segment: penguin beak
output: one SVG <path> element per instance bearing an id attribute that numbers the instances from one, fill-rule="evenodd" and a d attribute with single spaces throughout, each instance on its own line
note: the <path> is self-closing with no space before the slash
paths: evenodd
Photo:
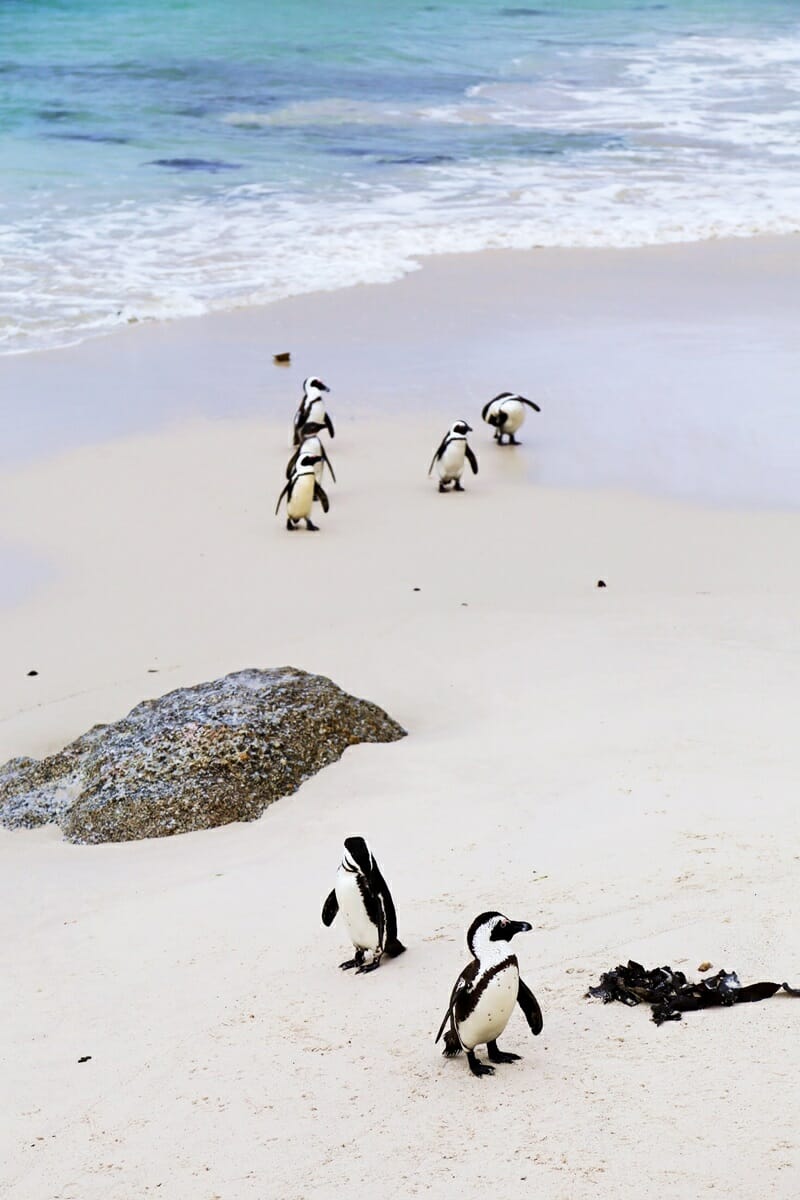
<path id="1" fill-rule="evenodd" d="M 498 923 L 490 936 L 492 940 L 500 940 L 509 942 L 518 933 L 532 931 L 532 925 L 526 922 L 507 920 L 503 923 Z"/>

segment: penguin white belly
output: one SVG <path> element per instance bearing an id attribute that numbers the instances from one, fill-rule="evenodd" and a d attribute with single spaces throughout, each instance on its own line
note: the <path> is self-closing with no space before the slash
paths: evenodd
<path id="1" fill-rule="evenodd" d="M 310 404 L 305 423 L 308 424 L 315 424 L 324 425 L 326 413 L 324 402 L 320 398 L 316 398 Z"/>
<path id="2" fill-rule="evenodd" d="M 296 479 L 287 508 L 288 516 L 293 520 L 310 517 L 314 492 L 315 477 L 313 473 L 309 473 L 300 476 Z"/>
<path id="3" fill-rule="evenodd" d="M 506 415 L 506 420 L 502 427 L 504 433 L 514 434 L 519 429 L 523 422 L 525 414 L 523 405 L 518 400 L 510 400 L 502 403 L 502 410 Z"/>
<path id="4" fill-rule="evenodd" d="M 367 914 L 355 872 L 350 872 L 340 869 L 337 875 L 336 894 L 340 912 L 344 920 L 350 938 L 355 948 L 369 950 L 376 954 L 379 950 L 379 931 Z"/>
<path id="5" fill-rule="evenodd" d="M 503 1033 L 517 1001 L 519 986 L 519 974 L 516 966 L 510 965 L 492 978 L 483 992 L 475 1009 L 458 1027 L 458 1034 L 463 1046 L 467 1049 L 495 1040 Z"/>
<path id="6" fill-rule="evenodd" d="M 442 480 L 460 479 L 464 469 L 466 445 L 466 440 L 462 438 L 451 441 L 446 447 L 438 464 L 439 475 Z"/>

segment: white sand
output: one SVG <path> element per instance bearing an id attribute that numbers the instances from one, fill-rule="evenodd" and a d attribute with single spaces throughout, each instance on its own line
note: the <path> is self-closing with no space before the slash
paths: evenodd
<path id="1" fill-rule="evenodd" d="M 800 1002 L 785 996 L 656 1028 L 644 1010 L 586 1002 L 584 990 L 619 960 L 735 968 L 743 980 L 800 978 L 797 812 L 798 515 L 705 510 L 620 493 L 543 489 L 530 480 L 540 430 L 532 416 L 518 451 L 497 450 L 478 420 L 473 440 L 482 469 L 464 496 L 439 496 L 424 474 L 450 410 L 443 396 L 434 412 L 391 421 L 342 416 L 330 452 L 340 481 L 319 535 L 288 535 L 272 513 L 287 455 L 285 422 L 202 422 L 72 452 L 5 474 L 0 536 L 51 562 L 56 576 L 3 616 L 0 757 L 52 752 L 94 722 L 117 718 L 142 698 L 247 666 L 293 665 L 329 675 L 344 687 L 381 704 L 410 731 L 400 744 L 358 747 L 253 823 L 160 841 L 98 847 L 71 847 L 50 830 L 0 834 L 3 1110 L 0 1161 L 12 1200 L 239 1200 L 385 1196 L 611 1198 L 800 1195 L 797 1141 Z M 465 954 L 465 927 L 488 906 L 535 925 L 515 942 L 523 976 L 541 1000 L 546 1030 L 535 1040 L 516 1013 L 500 1045 L 525 1057 L 485 1081 L 441 1057 L 432 1040 Z M 336 970 L 348 948 L 339 925 L 325 931 L 318 919 L 346 834 L 367 835 L 393 889 L 407 955 L 360 979 Z M 390 472 L 381 465 L 386 442 L 394 447 Z"/>

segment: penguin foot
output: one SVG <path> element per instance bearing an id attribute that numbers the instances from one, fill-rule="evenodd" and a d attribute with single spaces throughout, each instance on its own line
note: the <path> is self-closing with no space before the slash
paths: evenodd
<path id="1" fill-rule="evenodd" d="M 306 529 L 309 531 L 319 531 L 319 527 L 313 523 L 310 519 L 306 519 Z"/>
<path id="2" fill-rule="evenodd" d="M 498 1047 L 496 1041 L 487 1043 L 487 1049 L 490 1062 L 497 1064 L 508 1063 L 521 1060 L 521 1056 L 514 1053 L 501 1051 Z"/>
<path id="3" fill-rule="evenodd" d="M 295 530 L 296 526 L 291 518 L 287 518 L 286 529 L 291 532 Z"/>
<path id="4" fill-rule="evenodd" d="M 494 1067 L 488 1065 L 480 1062 L 475 1055 L 473 1051 L 467 1051 L 467 1058 L 471 1072 L 477 1076 L 490 1075 L 494 1074 Z"/>
<path id="5" fill-rule="evenodd" d="M 456 480 L 454 486 L 454 491 L 461 492 L 465 490 L 458 480 Z"/>
<path id="6" fill-rule="evenodd" d="M 448 1030 L 445 1034 L 444 1039 L 445 1045 L 442 1053 L 444 1057 L 452 1058 L 461 1053 L 462 1048 L 457 1036 L 452 1030 Z"/>
<path id="7" fill-rule="evenodd" d="M 357 950 L 355 956 L 351 959 L 341 963 L 340 965 L 340 969 L 347 970 L 355 967 L 360 968 L 364 962 L 365 952 L 362 950 Z"/>
<path id="8" fill-rule="evenodd" d="M 510 435 L 509 440 L 509 444 L 512 445 L 518 445 L 520 444 L 515 438 L 513 435 Z"/>
<path id="9" fill-rule="evenodd" d="M 440 493 L 444 493 L 448 490 L 448 486 L 446 482 L 442 481 L 439 485 L 438 489 Z"/>

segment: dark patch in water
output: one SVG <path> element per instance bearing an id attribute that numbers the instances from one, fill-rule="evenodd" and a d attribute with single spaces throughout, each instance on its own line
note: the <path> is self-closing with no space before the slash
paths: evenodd
<path id="1" fill-rule="evenodd" d="M 174 109 L 175 115 L 189 117 L 202 117 L 208 114 L 209 110 L 207 106 L 190 106 Z"/>
<path id="2" fill-rule="evenodd" d="M 197 158 L 188 157 L 186 158 L 172 158 L 151 160 L 144 165 L 155 165 L 177 170 L 190 171 L 203 171 L 212 172 L 241 169 L 241 164 L 230 163 L 218 160 L 208 160 Z"/>
<path id="3" fill-rule="evenodd" d="M 384 157 L 377 160 L 382 164 L 391 165 L 428 165 L 455 161 L 454 156 L 439 154 L 420 154 L 418 155 L 412 155 L 392 157 Z"/>
<path id="4" fill-rule="evenodd" d="M 376 153 L 374 150 L 366 148 L 342 146 L 332 146 L 326 148 L 326 153 L 337 156 L 364 158 L 372 157 Z"/>
<path id="5" fill-rule="evenodd" d="M 539 8 L 521 7 L 507 7 L 500 10 L 500 15 L 510 17 L 546 16 L 549 15 L 547 11 Z"/>
<path id="6" fill-rule="evenodd" d="M 37 117 L 45 121 L 57 121 L 72 117 L 76 115 L 73 111 L 62 108 L 46 108 L 37 112 Z"/>
<path id="7" fill-rule="evenodd" d="M 68 140 L 93 143 L 103 143 L 119 145 L 126 144 L 130 141 L 130 138 L 124 136 L 87 133 L 66 133 L 55 133 L 46 135 L 50 138 L 56 140 Z"/>

